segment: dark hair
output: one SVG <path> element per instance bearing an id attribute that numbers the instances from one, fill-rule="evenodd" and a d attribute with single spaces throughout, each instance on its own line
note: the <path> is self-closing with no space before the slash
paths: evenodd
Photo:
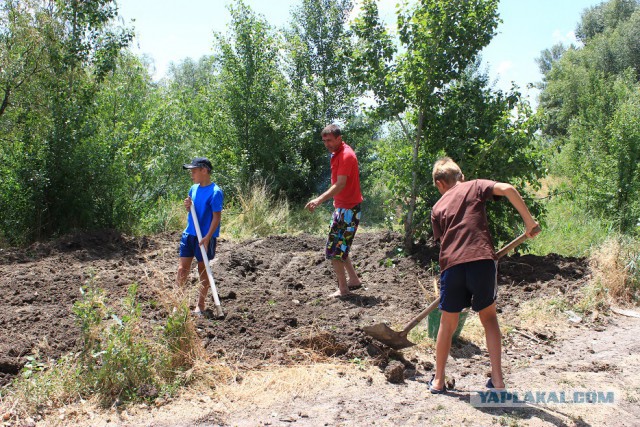
<path id="1" fill-rule="evenodd" d="M 334 124 L 331 124 L 327 126 L 321 131 L 321 136 L 325 136 L 331 134 L 335 137 L 337 137 L 341 136 L 341 131 L 338 125 Z"/>

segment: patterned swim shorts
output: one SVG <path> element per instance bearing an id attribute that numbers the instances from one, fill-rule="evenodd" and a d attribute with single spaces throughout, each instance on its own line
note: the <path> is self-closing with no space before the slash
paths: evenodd
<path id="1" fill-rule="evenodd" d="M 351 209 L 341 208 L 336 208 L 333 214 L 326 246 L 326 259 L 338 259 L 345 260 L 347 257 L 360 221 L 361 213 L 360 203 Z"/>

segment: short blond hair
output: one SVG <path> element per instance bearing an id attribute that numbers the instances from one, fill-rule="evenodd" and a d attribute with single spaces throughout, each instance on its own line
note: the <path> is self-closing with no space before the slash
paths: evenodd
<path id="1" fill-rule="evenodd" d="M 450 157 L 444 157 L 437 160 L 434 165 L 432 174 L 434 186 L 437 181 L 444 181 L 448 185 L 454 185 L 455 183 L 464 179 L 464 176 L 460 168 Z"/>

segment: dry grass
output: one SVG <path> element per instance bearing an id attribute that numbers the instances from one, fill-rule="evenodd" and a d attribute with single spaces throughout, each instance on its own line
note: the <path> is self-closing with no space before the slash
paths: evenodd
<path id="1" fill-rule="evenodd" d="M 350 382 L 348 372 L 361 373 L 356 367 L 342 364 L 324 363 L 316 363 L 308 365 L 297 365 L 290 367 L 280 367 L 268 370 L 247 372 L 239 382 L 218 387 L 216 391 L 218 398 L 233 403 L 234 407 L 239 406 L 256 406 L 260 408 L 265 408 L 300 398 L 307 399 L 322 395 L 327 389 L 334 388 L 337 381 L 343 381 L 347 386 Z"/>
<path id="2" fill-rule="evenodd" d="M 592 298 L 608 299 L 610 303 L 622 304 L 637 303 L 640 298 L 640 244 L 632 239 L 621 237 L 610 237 L 601 246 L 592 252 L 589 262 L 593 277 L 593 290 L 595 294 Z"/>
<path id="3" fill-rule="evenodd" d="M 233 238 L 242 239 L 264 236 L 286 232 L 289 227 L 290 209 L 288 201 L 283 198 L 274 198 L 266 182 L 258 182 L 251 185 L 247 191 L 238 191 L 236 201 L 239 205 L 231 210 L 230 215 L 225 215 L 225 233 L 229 233 Z"/>
<path id="4" fill-rule="evenodd" d="M 522 302 L 519 307 L 517 314 L 513 320 L 515 326 L 526 329 L 547 329 L 551 326 L 555 325 L 559 325 L 558 318 L 566 310 L 570 309 L 570 305 L 565 300 L 555 297 L 541 297 Z"/>

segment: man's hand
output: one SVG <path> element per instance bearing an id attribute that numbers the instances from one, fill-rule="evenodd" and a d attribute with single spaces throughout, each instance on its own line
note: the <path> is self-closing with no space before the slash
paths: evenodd
<path id="1" fill-rule="evenodd" d="M 188 213 L 190 211 L 190 207 L 192 203 L 192 201 L 190 197 L 188 197 L 184 199 L 184 205 Z"/>
<path id="2" fill-rule="evenodd" d="M 322 203 L 320 198 L 315 198 L 307 203 L 305 206 L 305 208 L 309 210 L 311 212 L 313 212 L 317 206 L 318 206 Z"/>

